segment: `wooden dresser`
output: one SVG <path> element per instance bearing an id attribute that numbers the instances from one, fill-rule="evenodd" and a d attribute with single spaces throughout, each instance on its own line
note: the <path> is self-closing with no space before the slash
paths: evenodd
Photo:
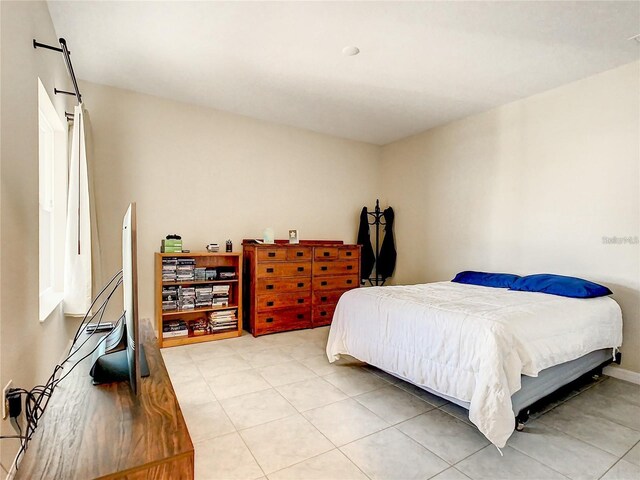
<path id="1" fill-rule="evenodd" d="M 298 244 L 291 245 L 286 241 L 277 240 L 275 244 L 257 244 L 251 240 L 244 240 L 243 247 L 245 280 L 244 295 L 244 326 L 255 336 L 277 332 L 321 326 L 330 324 L 337 301 L 345 291 L 358 287 L 360 280 L 360 245 L 346 245 L 339 241 L 302 241 Z"/>

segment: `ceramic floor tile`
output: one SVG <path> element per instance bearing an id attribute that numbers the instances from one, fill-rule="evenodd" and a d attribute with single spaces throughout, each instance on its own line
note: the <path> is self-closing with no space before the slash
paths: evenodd
<path id="1" fill-rule="evenodd" d="M 401 381 L 396 385 L 400 388 L 420 398 L 428 403 L 437 407 L 440 407 L 448 403 L 448 401 L 436 395 L 432 394 L 425 390 L 417 386 L 410 383 L 403 381 Z"/>
<path id="2" fill-rule="evenodd" d="M 597 479 L 602 475 L 617 461 L 617 457 L 596 448 L 575 438 L 565 434 L 538 421 L 527 424 L 526 432 L 515 432 L 508 441 L 510 446 L 539 461 L 559 472 L 573 479 Z"/>
<path id="3" fill-rule="evenodd" d="M 618 397 L 611 395 L 607 395 L 594 387 L 578 395 L 566 403 L 587 413 L 601 417 L 632 429 L 640 431 L 640 406 Z"/>
<path id="4" fill-rule="evenodd" d="M 194 443 L 224 435 L 235 431 L 236 430 L 219 403 L 218 401 L 200 405 L 181 405 L 182 410 L 191 438 Z"/>
<path id="5" fill-rule="evenodd" d="M 435 408 L 435 407 L 404 391 L 394 386 L 387 386 L 387 387 L 375 390 L 371 392 L 354 397 L 357 401 L 386 421 L 392 424 L 402 422 L 408 419 Z"/>
<path id="6" fill-rule="evenodd" d="M 189 345 L 179 348 L 185 348 L 188 354 L 196 364 L 210 360 L 215 358 L 234 354 L 234 350 L 220 342 L 204 342 L 202 343 Z"/>
<path id="7" fill-rule="evenodd" d="M 193 363 L 189 365 L 184 364 L 180 365 L 167 365 L 167 370 L 172 383 L 175 388 L 178 384 L 182 384 L 192 382 L 198 379 L 202 380 L 203 378 L 199 370 L 196 365 Z"/>
<path id="8" fill-rule="evenodd" d="M 216 376 L 208 379 L 208 384 L 218 400 L 234 397 L 258 391 L 270 389 L 271 385 L 255 370 L 244 370 L 238 372 Z"/>
<path id="9" fill-rule="evenodd" d="M 640 406 L 640 386 L 629 382 L 609 377 L 595 386 L 593 391 L 607 396 L 612 396 L 626 401 Z"/>
<path id="10" fill-rule="evenodd" d="M 404 381 L 386 372 L 375 367 L 367 365 L 365 368 L 367 371 L 373 374 L 389 383 L 393 385 L 398 385 Z"/>
<path id="11" fill-rule="evenodd" d="M 468 414 L 469 414 L 468 410 L 453 403 L 448 403 L 438 408 L 448 414 L 453 416 L 467 424 L 471 426 L 474 426 L 470 420 Z"/>
<path id="12" fill-rule="evenodd" d="M 469 477 L 465 475 L 458 470 L 453 467 L 451 467 L 446 470 L 431 478 L 430 480 L 469 480 Z"/>
<path id="13" fill-rule="evenodd" d="M 281 348 L 275 347 L 270 347 L 268 349 L 250 352 L 238 351 L 239 355 L 247 361 L 253 368 L 264 367 L 289 362 L 294 359 Z"/>
<path id="14" fill-rule="evenodd" d="M 333 479 L 338 480 L 369 480 L 349 459 L 347 459 L 339 450 L 335 449 L 269 475 L 269 480 L 328 480 Z"/>
<path id="15" fill-rule="evenodd" d="M 160 349 L 161 354 L 166 367 L 174 367 L 193 366 L 193 362 L 187 351 L 184 347 L 173 347 L 171 348 L 164 348 Z"/>
<path id="16" fill-rule="evenodd" d="M 298 412 L 280 394 L 273 389 L 269 389 L 221 400 L 220 401 L 225 411 L 235 426 L 240 430 L 264 423 L 296 414 Z"/>
<path id="17" fill-rule="evenodd" d="M 279 386 L 288 384 L 311 378 L 318 377 L 315 373 L 295 360 L 290 362 L 257 369 L 257 370 L 263 377 L 268 382 L 273 386 Z"/>
<path id="18" fill-rule="evenodd" d="M 325 359 L 326 359 L 325 347 L 321 344 L 317 342 L 305 342 L 300 344 L 294 345 L 290 345 L 279 347 L 285 352 L 295 359 L 301 361 L 308 358 L 320 355 L 324 355 Z"/>
<path id="19" fill-rule="evenodd" d="M 198 363 L 197 366 L 204 379 L 208 381 L 217 376 L 247 370 L 252 368 L 248 362 L 238 355 L 233 355 L 211 358 L 204 362 Z"/>
<path id="20" fill-rule="evenodd" d="M 636 480 L 640 479 L 640 467 L 624 460 L 619 460 L 600 480 Z"/>
<path id="21" fill-rule="evenodd" d="M 300 362 L 305 366 L 310 369 L 315 373 L 320 376 L 324 376 L 342 371 L 344 371 L 346 367 L 341 366 L 334 363 L 329 363 L 326 354 L 321 354 L 302 359 Z"/>
<path id="22" fill-rule="evenodd" d="M 554 428 L 619 457 L 623 455 L 640 440 L 640 431 L 631 429 L 595 415 L 573 407 L 571 402 L 558 407 L 539 417 L 539 421 Z"/>
<path id="23" fill-rule="evenodd" d="M 489 442 L 480 432 L 454 417 L 439 410 L 435 409 L 395 426 L 401 431 L 449 463 L 454 464 L 485 447 Z"/>
<path id="24" fill-rule="evenodd" d="M 323 377 L 326 381 L 331 383 L 349 396 L 354 396 L 369 392 L 389 385 L 388 383 L 363 369 L 359 368 L 350 368 L 349 370 L 337 372 Z"/>
<path id="25" fill-rule="evenodd" d="M 623 458 L 623 459 L 628 461 L 639 466 L 640 466 L 640 443 L 639 441 Z"/>
<path id="26" fill-rule="evenodd" d="M 191 380 L 175 384 L 174 388 L 178 401 L 181 406 L 190 405 L 198 405 L 212 402 L 217 399 L 207 383 L 203 378 L 198 377 Z"/>
<path id="27" fill-rule="evenodd" d="M 363 437 L 381 430 L 388 427 L 390 425 L 353 399 L 347 399 L 326 406 L 307 411 L 303 415 L 330 440 L 337 446 L 341 446 Z"/>
<path id="28" fill-rule="evenodd" d="M 502 449 L 502 456 L 492 444 L 455 465 L 455 468 L 474 480 L 566 480 L 566 477 L 524 454 L 508 446 Z"/>
<path id="29" fill-rule="evenodd" d="M 251 480 L 263 477 L 263 473 L 242 439 L 236 432 L 195 444 L 195 475 L 198 480 Z"/>
<path id="30" fill-rule="evenodd" d="M 292 404 L 298 411 L 302 412 L 314 408 L 326 405 L 348 398 L 344 393 L 329 383 L 318 377 L 278 387 L 275 389 Z"/>
<path id="31" fill-rule="evenodd" d="M 448 464 L 394 428 L 388 428 L 341 447 L 341 451 L 367 475 L 374 480 L 383 480 L 401 479 L 405 480 L 429 478 L 449 467 Z"/>
<path id="32" fill-rule="evenodd" d="M 263 470 L 267 475 L 303 461 L 333 449 L 333 445 L 306 420 L 299 414 L 294 416 L 274 421 L 241 431 L 240 434 Z"/>

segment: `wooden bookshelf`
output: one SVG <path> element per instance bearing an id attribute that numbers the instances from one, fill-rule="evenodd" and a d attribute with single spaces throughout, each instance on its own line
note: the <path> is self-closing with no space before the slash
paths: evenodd
<path id="1" fill-rule="evenodd" d="M 242 332 L 242 257 L 240 253 L 218 253 L 195 252 L 191 253 L 155 253 L 155 292 L 156 299 L 155 308 L 158 333 L 158 345 L 162 348 L 210 341 L 240 336 Z M 163 311 L 163 287 L 172 286 L 194 287 L 200 285 L 220 285 L 218 284 L 229 285 L 229 297 L 227 306 L 212 306 L 203 308 L 167 310 Z M 188 336 L 164 338 L 162 334 L 164 321 L 181 319 L 188 323 L 201 318 L 208 318 L 210 312 L 235 310 L 239 325 L 233 329 L 227 329 L 212 333 L 201 335 L 195 335 L 190 331 Z M 233 267 L 235 271 L 235 277 L 231 279 L 172 281 L 163 281 L 162 266 L 164 258 L 194 258 L 196 267 Z"/>

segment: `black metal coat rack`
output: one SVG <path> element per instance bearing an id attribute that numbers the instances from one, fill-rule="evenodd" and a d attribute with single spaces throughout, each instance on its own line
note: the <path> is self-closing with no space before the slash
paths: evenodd
<path id="1" fill-rule="evenodd" d="M 54 87 L 54 95 L 60 94 L 71 95 L 76 97 L 79 104 L 82 103 L 82 98 L 73 68 L 70 57 L 71 52 L 67 48 L 66 40 L 63 38 L 59 38 L 60 47 L 57 47 L 41 43 L 33 39 L 33 45 L 34 49 L 43 48 L 61 53 L 63 54 L 64 59 L 68 72 L 73 84 L 74 92 L 67 91 L 58 89 Z M 73 113 L 64 112 L 67 120 L 73 120 Z"/>
<path id="2" fill-rule="evenodd" d="M 386 226 L 386 223 L 384 219 L 384 213 L 380 210 L 379 199 L 376 199 L 376 204 L 373 212 L 366 212 L 370 219 L 369 220 L 369 225 L 375 227 L 375 249 L 374 247 L 375 262 L 374 266 L 375 276 L 368 278 L 369 283 L 373 286 L 378 286 L 383 285 L 386 279 L 381 279 L 378 273 L 378 260 L 380 252 L 380 227 Z"/>

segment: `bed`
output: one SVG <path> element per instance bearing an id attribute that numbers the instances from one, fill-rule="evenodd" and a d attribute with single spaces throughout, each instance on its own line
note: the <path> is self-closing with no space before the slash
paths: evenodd
<path id="1" fill-rule="evenodd" d="M 439 282 L 419 285 L 362 288 L 345 292 L 338 302 L 329 334 L 326 352 L 331 363 L 346 354 L 379 368 L 468 409 L 470 419 L 496 447 L 503 447 L 515 428 L 514 415 L 535 400 L 613 357 L 622 340 L 622 318 L 620 306 L 610 297 L 582 299 L 449 282 Z"/>

